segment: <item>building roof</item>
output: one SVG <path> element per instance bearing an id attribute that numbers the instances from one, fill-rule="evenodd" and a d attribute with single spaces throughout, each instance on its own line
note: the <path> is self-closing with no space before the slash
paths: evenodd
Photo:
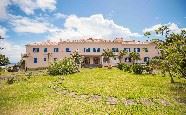
<path id="1" fill-rule="evenodd" d="M 133 40 L 131 41 L 124 41 L 123 38 L 116 38 L 113 40 L 97 39 L 93 38 L 89 38 L 87 39 L 71 40 L 68 39 L 63 41 L 61 38 L 59 42 L 53 42 L 49 40 L 42 42 L 37 42 L 28 44 L 25 46 L 39 46 L 37 45 L 42 46 L 48 46 L 57 45 L 65 43 L 92 43 L 90 42 L 95 43 L 114 43 L 129 44 L 148 44 L 152 43 L 151 41 L 147 41 L 143 42 Z"/>
<path id="2" fill-rule="evenodd" d="M 49 40 L 42 42 L 36 42 L 25 45 L 28 46 L 36 46 L 41 45 L 41 46 L 54 45 L 58 45 L 58 42 L 53 42 Z"/>

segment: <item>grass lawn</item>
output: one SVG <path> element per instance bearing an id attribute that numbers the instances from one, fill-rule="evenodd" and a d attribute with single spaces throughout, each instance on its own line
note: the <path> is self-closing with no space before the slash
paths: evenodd
<path id="1" fill-rule="evenodd" d="M 181 115 L 186 114 L 186 80 L 182 79 L 175 79 L 177 83 L 173 84 L 170 84 L 170 78 L 166 77 L 147 75 L 137 75 L 129 73 L 123 72 L 115 68 L 110 70 L 106 68 L 97 68 L 93 69 L 82 69 L 80 73 L 64 76 L 49 76 L 41 72 L 37 72 L 29 79 L 22 73 L 15 73 L 21 80 L 16 82 L 12 84 L 7 84 L 5 80 L 0 80 L 0 114 L 25 114 L 82 114 L 152 114 L 156 115 L 173 114 Z"/>

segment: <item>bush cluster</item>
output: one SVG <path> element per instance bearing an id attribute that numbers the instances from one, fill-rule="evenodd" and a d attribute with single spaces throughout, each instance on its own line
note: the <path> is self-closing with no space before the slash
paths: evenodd
<path id="1" fill-rule="evenodd" d="M 144 69 L 144 67 L 140 64 L 133 64 L 131 68 L 134 73 L 137 74 L 142 74 Z"/>
<path id="2" fill-rule="evenodd" d="M 153 73 L 153 68 L 151 66 L 147 65 L 148 66 L 144 66 L 144 71 L 145 69 L 146 73 L 151 74 Z"/>
<path id="3" fill-rule="evenodd" d="M 117 68 L 121 70 L 126 72 L 126 71 L 135 73 L 136 74 L 143 74 L 141 73 L 145 72 L 149 74 L 152 74 L 153 70 L 153 68 L 147 65 L 145 66 L 140 64 L 136 64 L 130 65 L 123 63 L 118 63 Z"/>
<path id="4" fill-rule="evenodd" d="M 48 71 L 50 75 L 66 75 L 74 73 L 79 72 L 78 66 L 72 58 L 65 58 L 65 59 L 57 61 L 56 61 L 49 66 Z"/>
<path id="5" fill-rule="evenodd" d="M 130 66 L 127 64 L 123 63 L 119 63 L 117 66 L 118 69 L 125 71 L 130 71 Z"/>

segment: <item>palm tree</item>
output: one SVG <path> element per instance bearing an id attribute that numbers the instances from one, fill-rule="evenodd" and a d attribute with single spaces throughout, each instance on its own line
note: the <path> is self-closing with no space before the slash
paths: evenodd
<path id="1" fill-rule="evenodd" d="M 52 58 L 52 53 L 48 52 L 50 53 L 44 54 L 48 56 L 47 57 L 48 59 L 47 58 L 48 64 L 49 66 L 50 58 L 51 56 Z"/>
<path id="2" fill-rule="evenodd" d="M 133 62 L 133 64 L 134 64 L 136 60 L 140 60 L 140 54 L 135 52 L 131 52 L 129 55 Z"/>
<path id="3" fill-rule="evenodd" d="M 120 64 L 121 62 L 121 61 L 126 54 L 127 56 L 127 52 L 124 50 L 120 50 L 118 58 L 119 58 Z"/>
<path id="4" fill-rule="evenodd" d="M 103 51 L 102 56 L 107 60 L 108 64 L 109 67 L 110 65 L 110 58 L 113 57 L 114 57 L 114 55 L 112 51 L 113 50 L 107 49 L 103 49 Z"/>

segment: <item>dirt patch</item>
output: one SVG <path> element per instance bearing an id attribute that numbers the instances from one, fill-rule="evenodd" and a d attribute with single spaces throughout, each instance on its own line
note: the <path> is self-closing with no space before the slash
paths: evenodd
<path id="1" fill-rule="evenodd" d="M 76 96 L 77 98 L 77 93 L 75 92 L 70 92 L 68 95 L 71 97 L 75 98 Z"/>
<path id="2" fill-rule="evenodd" d="M 116 105 L 118 103 L 118 99 L 114 97 L 108 97 L 106 101 L 106 103 L 112 105 Z"/>
<path id="3" fill-rule="evenodd" d="M 122 103 L 127 106 L 133 105 L 137 105 L 137 102 L 135 100 L 131 99 L 124 99 L 123 98 Z"/>
<path id="4" fill-rule="evenodd" d="M 67 90 L 63 90 L 56 93 L 63 95 L 66 95 L 70 92 Z"/>
<path id="5" fill-rule="evenodd" d="M 82 95 L 78 95 L 76 98 L 79 100 L 89 101 L 88 100 L 89 96 L 85 94 L 80 94 Z"/>
<path id="6" fill-rule="evenodd" d="M 101 101 L 102 97 L 99 95 L 92 95 L 91 97 L 90 95 L 89 101 L 92 101 L 90 102 L 95 101 Z"/>
<path id="7" fill-rule="evenodd" d="M 172 104 L 170 102 L 162 98 L 163 99 L 159 99 L 159 101 L 162 105 L 166 106 L 170 106 Z"/>
<path id="8" fill-rule="evenodd" d="M 151 99 L 143 98 L 141 100 L 140 98 L 140 103 L 145 106 L 150 106 L 154 104 L 152 100 Z"/>

